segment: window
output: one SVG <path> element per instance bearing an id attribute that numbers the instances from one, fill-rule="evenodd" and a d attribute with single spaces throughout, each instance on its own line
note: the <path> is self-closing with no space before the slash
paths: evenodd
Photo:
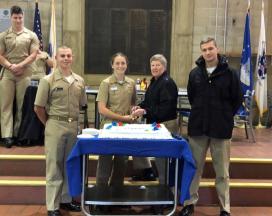
<path id="1" fill-rule="evenodd" d="M 170 62 L 170 52 L 171 30 L 171 9 L 172 5 L 171 0 L 91 0 L 85 2 L 85 73 L 90 74 L 98 74 L 109 73 L 111 69 L 109 64 L 110 58 L 115 52 L 122 52 L 128 56 L 130 62 L 128 72 L 130 74 L 149 74 L 149 58 L 156 53 L 161 53 L 165 55 Z"/>

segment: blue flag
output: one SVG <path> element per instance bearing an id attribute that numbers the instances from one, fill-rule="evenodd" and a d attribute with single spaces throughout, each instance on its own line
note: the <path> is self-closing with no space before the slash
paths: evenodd
<path id="1" fill-rule="evenodd" d="M 247 90 L 253 91 L 253 70 L 251 60 L 251 51 L 250 32 L 250 19 L 249 12 L 248 10 L 246 17 L 244 35 L 243 47 L 241 63 L 240 78 L 241 83 L 243 91 L 244 96 L 245 95 Z"/>
<path id="2" fill-rule="evenodd" d="M 36 34 L 40 42 L 40 50 L 43 50 L 42 34 L 41 27 L 41 23 L 40 14 L 38 6 L 38 2 L 36 2 L 35 5 L 35 10 L 34 23 L 33 30 Z"/>

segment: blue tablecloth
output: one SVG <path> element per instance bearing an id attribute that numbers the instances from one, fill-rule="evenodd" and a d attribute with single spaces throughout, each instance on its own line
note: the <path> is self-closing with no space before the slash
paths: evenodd
<path id="1" fill-rule="evenodd" d="M 167 157 L 178 158 L 183 160 L 183 165 L 179 171 L 180 179 L 181 180 L 180 185 L 181 193 L 180 202 L 182 203 L 190 197 L 189 190 L 190 185 L 195 172 L 195 164 L 190 150 L 188 144 L 184 139 L 162 140 L 151 140 L 143 139 L 139 140 L 131 139 L 116 139 L 94 138 L 87 139 L 85 138 L 80 138 L 77 142 L 70 154 L 67 160 L 67 168 L 69 187 L 69 191 L 72 196 L 76 196 L 82 193 L 82 155 L 86 154 L 103 155 L 126 155 L 150 157 Z"/>

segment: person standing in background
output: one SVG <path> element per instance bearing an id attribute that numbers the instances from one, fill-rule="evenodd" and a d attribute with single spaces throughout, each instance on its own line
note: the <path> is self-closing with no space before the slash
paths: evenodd
<path id="1" fill-rule="evenodd" d="M 85 91 L 85 84 L 83 78 L 73 72 L 71 68 L 73 57 L 71 48 L 64 46 L 58 48 L 56 57 L 57 67 L 54 72 L 41 79 L 39 84 L 35 102 L 35 111 L 39 119 L 45 126 L 45 143 L 46 165 L 46 204 L 48 212 L 48 216 L 60 216 L 61 214 L 59 208 L 71 211 L 80 211 L 80 205 L 72 201 L 72 197 L 69 195 L 68 188 L 68 183 L 66 165 L 66 161 L 73 147 L 76 142 L 78 130 L 78 120 L 80 108 L 87 104 L 87 97 Z"/>
<path id="2" fill-rule="evenodd" d="M 10 10 L 12 26 L 8 29 L 0 34 L 0 63 L 3 67 L 2 71 L 0 84 L 1 104 L 1 126 L 2 139 L 6 147 L 9 148 L 13 145 L 16 139 L 20 125 L 22 116 L 22 107 L 24 96 L 26 89 L 30 83 L 30 78 L 31 74 L 30 65 L 35 59 L 39 48 L 39 42 L 35 33 L 24 27 L 24 15 L 22 9 L 18 6 L 12 6 Z M 15 99 L 16 105 L 15 119 L 13 116 L 13 104 Z"/>
<path id="3" fill-rule="evenodd" d="M 233 117 L 242 103 L 243 96 L 238 75 L 235 70 L 231 69 L 228 65 L 226 57 L 219 54 L 216 42 L 214 38 L 208 38 L 200 42 L 200 47 L 202 55 L 196 62 L 196 67 L 190 73 L 187 88 L 189 101 L 191 105 L 191 112 L 189 117 L 188 128 L 189 143 L 196 163 L 196 172 L 190 187 L 190 199 L 184 202 L 184 207 L 179 215 L 182 216 L 191 216 L 194 212 L 194 207 L 199 199 L 198 190 L 208 148 L 210 148 L 211 155 L 216 175 L 215 184 L 220 206 L 220 216 L 230 216 L 229 177 L 230 146 L 234 121 Z"/>
<path id="4" fill-rule="evenodd" d="M 30 67 L 32 68 L 31 85 L 27 87 L 24 98 L 22 109 L 22 118 L 21 123 L 18 134 L 17 141 L 17 146 L 23 146 L 42 145 L 44 138 L 44 125 L 40 121 L 34 111 L 34 103 L 39 82 L 39 80 L 45 76 L 48 67 L 53 68 L 53 61 L 46 52 L 39 50 L 35 60 Z"/>
<path id="5" fill-rule="evenodd" d="M 54 67 L 53 66 L 53 61 L 50 57 L 48 53 L 44 51 L 38 50 L 37 56 L 35 60 L 32 64 L 33 69 L 32 73 L 31 80 L 39 80 L 45 76 L 47 71 L 48 66 L 50 68 Z"/>

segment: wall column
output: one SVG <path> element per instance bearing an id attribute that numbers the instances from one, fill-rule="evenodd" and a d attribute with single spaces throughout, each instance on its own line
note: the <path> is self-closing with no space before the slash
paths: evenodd
<path id="1" fill-rule="evenodd" d="M 84 76 L 84 23 L 84 8 L 85 0 L 63 0 L 63 45 L 66 45 L 72 48 L 74 56 L 73 71 L 82 76 Z"/>
<path id="2" fill-rule="evenodd" d="M 192 49 L 193 29 L 194 7 L 194 0 L 173 0 L 172 13 L 172 28 L 171 51 L 171 63 L 170 72 L 171 76 L 175 81 L 178 87 L 186 87 L 187 85 L 188 75 L 191 69 L 192 65 Z"/>

